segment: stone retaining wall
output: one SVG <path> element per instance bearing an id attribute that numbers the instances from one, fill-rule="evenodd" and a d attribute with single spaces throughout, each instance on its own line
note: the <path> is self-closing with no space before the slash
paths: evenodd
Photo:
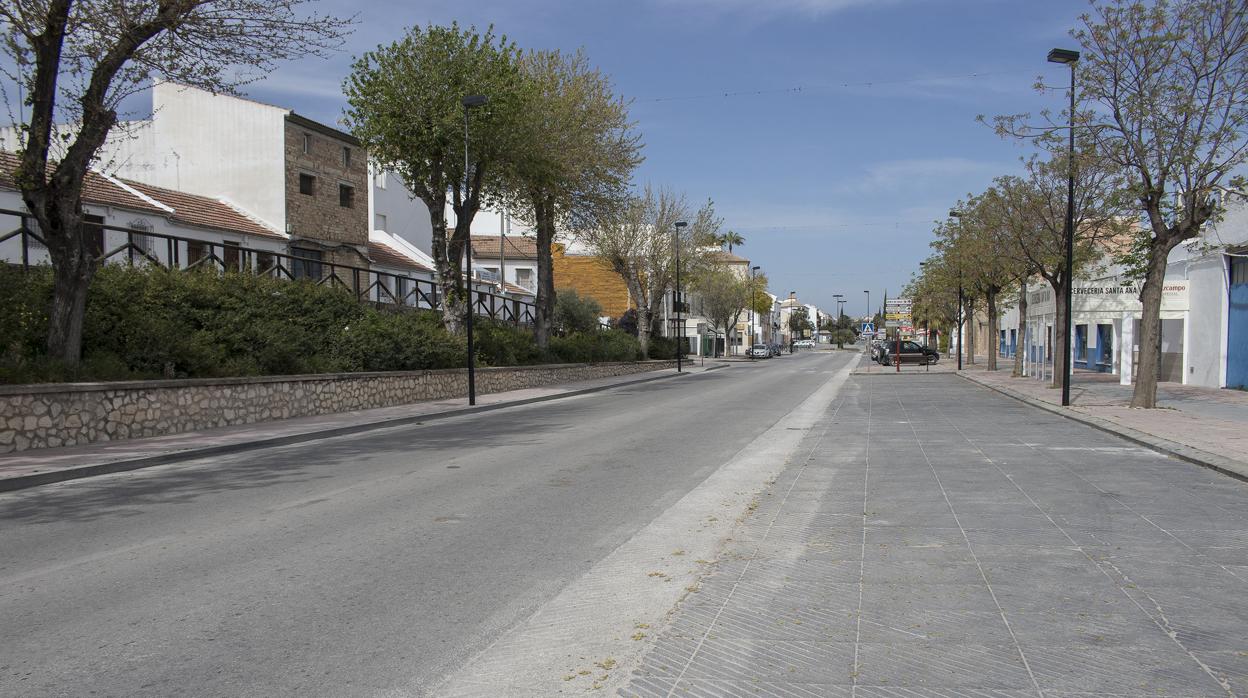
<path id="1" fill-rule="evenodd" d="M 421 401 L 462 397 L 467 394 L 467 375 L 463 368 L 427 371 L 360 373 L 235 378 L 0 386 L 0 453 L 169 434 L 234 425 L 400 405 Z M 477 369 L 477 393 L 492 393 L 669 368 L 675 365 L 674 360 L 618 363 L 548 365 Z"/>

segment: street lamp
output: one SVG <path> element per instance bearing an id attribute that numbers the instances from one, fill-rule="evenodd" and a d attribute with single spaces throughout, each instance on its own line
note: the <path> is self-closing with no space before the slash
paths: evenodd
<path id="1" fill-rule="evenodd" d="M 465 252 L 467 275 L 466 291 L 467 299 L 466 327 L 467 341 L 468 397 L 470 407 L 476 404 L 474 347 L 473 324 L 473 301 L 472 297 L 473 285 L 471 235 L 470 230 L 465 247 Z M 469 161 L 469 108 L 484 106 L 488 101 L 488 97 L 483 95 L 467 95 L 462 98 L 461 102 L 464 109 L 464 187 L 461 212 L 467 209 L 470 184 Z"/>
<path id="2" fill-rule="evenodd" d="M 869 290 L 865 290 L 864 293 L 866 294 L 867 304 L 867 322 L 873 322 L 874 318 L 873 314 L 870 313 L 870 301 Z"/>
<path id="3" fill-rule="evenodd" d="M 758 266 L 751 266 L 751 285 L 750 328 L 750 345 L 747 351 L 752 362 L 754 359 L 753 347 L 756 341 L 755 330 L 756 298 L 756 272 L 762 267 Z"/>
<path id="4" fill-rule="evenodd" d="M 797 310 L 797 291 L 789 291 L 789 355 L 792 356 L 792 347 L 794 347 L 794 343 L 792 343 L 792 333 L 794 333 L 794 328 L 792 328 L 792 311 Z"/>
<path id="5" fill-rule="evenodd" d="M 674 233 L 673 238 L 675 265 L 675 296 L 673 304 L 675 308 L 680 334 L 676 350 L 678 373 L 682 372 L 682 360 L 683 342 L 685 334 L 685 328 L 680 313 L 680 274 L 679 237 L 681 229 L 687 226 L 687 221 L 677 221 L 674 225 Z"/>
<path id="6" fill-rule="evenodd" d="M 957 370 L 962 371 L 963 338 L 962 337 L 964 329 L 963 325 L 965 321 L 964 314 L 964 297 L 963 281 L 961 265 L 958 263 L 958 312 L 957 316 L 958 322 L 957 351 L 958 355 L 957 360 Z M 961 213 L 956 210 L 950 210 L 949 216 L 953 218 L 961 218 Z"/>
<path id="7" fill-rule="evenodd" d="M 1065 275 L 1064 306 L 1066 313 L 1062 352 L 1064 367 L 1062 378 L 1061 406 L 1070 406 L 1070 379 L 1073 369 L 1071 342 L 1073 315 L 1073 240 L 1074 236 L 1073 221 L 1075 171 L 1074 167 L 1075 67 L 1080 55 L 1078 51 L 1054 48 L 1049 53 L 1047 59 L 1051 63 L 1067 64 L 1070 68 L 1069 121 L 1068 159 L 1068 190 L 1065 226 Z"/>
<path id="8" fill-rule="evenodd" d="M 836 322 L 834 331 L 839 331 L 843 314 L 841 310 L 841 305 L 843 302 L 844 294 L 833 294 L 837 307 Z M 830 339 L 829 345 L 831 342 L 831 337 Z"/>

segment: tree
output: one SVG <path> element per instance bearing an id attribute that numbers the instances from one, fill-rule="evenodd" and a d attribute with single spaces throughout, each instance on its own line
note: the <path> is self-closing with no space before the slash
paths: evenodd
<path id="1" fill-rule="evenodd" d="M 706 269 L 691 281 L 691 287 L 697 294 L 701 302 L 701 310 L 717 334 L 723 332 L 726 350 L 733 331 L 750 302 L 751 288 L 750 281 L 726 265 L 716 264 Z"/>
<path id="2" fill-rule="evenodd" d="M 730 230 L 719 236 L 719 242 L 722 246 L 726 246 L 730 254 L 735 247 L 745 244 L 745 239 L 738 233 Z"/>
<path id="3" fill-rule="evenodd" d="M 346 119 L 354 134 L 363 142 L 376 166 L 396 172 L 410 191 L 428 207 L 432 230 L 432 250 L 444 324 L 451 331 L 459 331 L 469 311 L 463 265 L 465 248 L 469 244 L 471 222 L 484 203 L 504 197 L 514 164 L 530 149 L 525 141 L 530 133 L 522 127 L 522 115 L 529 102 L 530 85 L 521 71 L 517 46 L 488 29 L 484 34 L 454 24 L 447 26 L 412 27 L 402 39 L 364 54 L 353 63 L 352 73 L 343 84 L 348 103 Z M 468 150 L 471 160 L 465 177 L 464 147 L 465 113 L 462 99 L 469 95 L 486 95 L 489 104 L 472 110 Z M 448 197 L 457 221 L 448 236 L 446 213 Z"/>
<path id="4" fill-rule="evenodd" d="M 299 12 L 304 0 L 189 0 L 123 3 L 86 0 L 43 0 L 26 2 L 0 1 L 0 19 L 4 26 L 3 50 L 15 67 L 5 69 L 6 76 L 23 87 L 30 116 L 22 124 L 16 185 L 47 244 L 55 279 L 48 326 L 47 354 L 73 367 L 81 358 L 83 320 L 88 290 L 100 262 L 84 228 L 82 202 L 84 178 L 117 121 L 120 102 L 158 80 L 172 80 L 216 92 L 233 92 L 241 85 L 267 74 L 278 60 L 324 54 L 341 44 L 351 21 Z M 74 125 L 69 129 L 56 129 L 57 123 Z"/>
<path id="5" fill-rule="evenodd" d="M 552 247 L 557 227 L 574 227 L 574 218 L 593 218 L 595 211 L 623 200 L 631 173 L 641 161 L 639 137 L 632 133 L 625 102 L 613 94 L 608 78 L 590 66 L 582 50 L 569 55 L 556 51 L 536 51 L 525 54 L 519 63 L 533 88 L 518 125 L 524 130 L 525 154 L 514 163 L 514 195 L 523 217 L 533 224 L 536 234 L 538 273 L 536 339 L 540 348 L 548 345 L 555 300 Z"/>
<path id="6" fill-rule="evenodd" d="M 1242 178 L 1235 176 L 1248 159 L 1248 20 L 1242 3 L 1219 0 L 1160 0 L 1154 3 L 1120 0 L 1098 4 L 1073 34 L 1085 49 L 1079 69 L 1081 101 L 1097 106 L 1082 117 L 1083 125 L 1095 138 L 1098 155 L 1121 169 L 1148 225 L 1138 229 L 1131 251 L 1123 259 L 1143 281 L 1140 294 L 1142 309 L 1139 363 L 1131 407 L 1155 408 L 1161 355 L 1160 309 L 1167 261 L 1173 247 L 1200 234 L 1203 226 L 1221 214 L 1218 192 L 1227 184 L 1242 185 Z"/>
<path id="7" fill-rule="evenodd" d="M 630 197 L 620 204 L 597 211 L 591 220 L 581 221 L 577 236 L 596 256 L 608 264 L 625 282 L 637 313 L 638 337 L 643 353 L 648 352 L 652 325 L 663 305 L 664 293 L 675 288 L 676 263 L 675 251 L 679 248 L 682 276 L 686 279 L 692 278 L 708 259 L 704 249 L 715 240 L 721 222 L 714 215 L 713 203 L 709 202 L 700 209 L 692 225 L 677 230 L 674 223 L 687 220 L 689 208 L 684 198 L 666 189 L 655 190 L 648 185 L 641 194 Z"/>
<path id="8" fill-rule="evenodd" d="M 970 197 L 966 203 L 959 202 L 956 210 L 960 213 L 955 224 L 939 226 L 937 230 L 939 238 L 936 245 L 949 255 L 955 268 L 960 270 L 960 283 L 966 297 L 970 298 L 973 318 L 974 299 L 983 297 L 988 318 L 988 334 L 991 340 L 987 353 L 987 370 L 997 371 L 996 338 L 999 332 L 998 302 L 1003 291 L 1015 283 L 1026 267 L 1018 254 L 1012 254 L 1013 238 L 1004 233 L 1006 211 L 1002 205 L 1000 193 L 993 187 L 982 194 Z"/>
<path id="9" fill-rule="evenodd" d="M 1037 274 L 1050 284 L 1056 300 L 1054 347 L 1063 347 L 1069 323 L 1062 299 L 1067 285 L 1073 282 L 1065 272 L 1065 231 L 1068 159 L 1062 154 L 1047 160 L 1034 157 L 1025 162 L 1025 177 L 1003 176 L 995 179 L 992 210 L 986 214 L 1000 241 L 997 253 L 1011 258 L 1018 273 L 1028 272 Z M 1100 258 L 1105 242 L 1121 236 L 1132 225 L 1123 216 L 1121 204 L 1121 181 L 1114 169 L 1103 167 L 1100 160 L 1083 151 L 1076 151 L 1074 217 L 1074 268 L 1076 275 Z M 1054 351 L 1054 386 L 1059 385 L 1068 359 L 1061 351 Z"/>
<path id="10" fill-rule="evenodd" d="M 808 309 L 804 306 L 797 306 L 792 308 L 789 314 L 787 323 L 792 337 L 796 337 L 799 334 L 803 335 L 807 332 L 813 331 L 814 327 L 809 318 Z"/>
<path id="11" fill-rule="evenodd" d="M 564 335 L 580 332 L 589 332 L 596 331 L 599 327 L 599 319 L 602 314 L 601 305 L 593 298 L 580 296 L 574 289 L 567 289 L 558 295 L 553 313 L 552 324 L 554 330 Z"/>
<path id="12" fill-rule="evenodd" d="M 1091 140 L 1095 156 L 1126 179 L 1126 186 L 1145 225 L 1135 229 L 1130 250 L 1119 259 L 1134 277 L 1143 278 L 1140 295 L 1142 310 L 1139 363 L 1131 407 L 1156 407 L 1156 386 L 1160 370 L 1160 309 L 1165 270 L 1170 252 L 1181 242 L 1198 237 L 1204 225 L 1222 214 L 1218 192 L 1244 184 L 1238 175 L 1248 158 L 1248 60 L 1248 20 L 1242 3 L 1223 0 L 1105 0 L 1081 17 L 1082 26 L 1071 33 L 1084 50 L 1077 66 L 1078 101 L 1086 108 L 1076 113 L 1076 133 Z M 998 117 L 999 131 L 1017 133 L 1029 130 L 1022 123 L 1028 116 Z M 1043 137 L 1060 141 L 1061 133 L 1050 124 Z"/>

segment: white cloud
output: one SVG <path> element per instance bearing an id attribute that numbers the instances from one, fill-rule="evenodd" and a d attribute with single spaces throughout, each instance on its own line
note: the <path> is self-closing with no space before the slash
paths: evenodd
<path id="1" fill-rule="evenodd" d="M 1002 163 L 992 161 L 980 161 L 957 157 L 906 159 L 880 162 L 868 166 L 863 174 L 835 188 L 841 193 L 855 193 L 897 190 L 911 191 L 933 187 L 944 187 L 953 181 L 975 177 L 989 177 L 1001 174 Z"/>

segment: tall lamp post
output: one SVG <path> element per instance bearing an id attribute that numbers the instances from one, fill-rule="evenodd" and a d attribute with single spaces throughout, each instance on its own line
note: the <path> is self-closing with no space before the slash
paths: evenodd
<path id="1" fill-rule="evenodd" d="M 863 292 L 866 294 L 867 304 L 867 322 L 873 322 L 874 318 L 873 314 L 870 311 L 870 293 L 868 289 Z"/>
<path id="2" fill-rule="evenodd" d="M 963 348 L 963 326 L 965 322 L 964 311 L 964 293 L 962 271 L 960 263 L 958 266 L 958 307 L 957 320 L 958 324 L 957 347 L 957 371 L 963 370 L 962 360 Z M 948 215 L 953 218 L 960 218 L 961 214 L 959 211 L 951 210 Z"/>
<path id="3" fill-rule="evenodd" d="M 1068 163 L 1068 190 L 1065 226 L 1065 275 L 1064 306 L 1066 314 L 1062 352 L 1064 367 L 1062 378 L 1061 406 L 1070 406 L 1070 380 L 1073 369 L 1072 352 L 1071 347 L 1072 343 L 1073 309 L 1072 304 L 1073 282 L 1073 248 L 1074 234 L 1073 221 L 1075 170 L 1074 154 L 1075 100 L 1075 67 L 1080 55 L 1077 51 L 1053 48 L 1046 57 L 1049 62 L 1069 65 L 1070 71 Z"/>
<path id="4" fill-rule="evenodd" d="M 755 333 L 756 297 L 756 272 L 762 267 L 758 266 L 752 266 L 750 275 L 751 285 L 750 283 L 751 293 L 750 320 L 750 339 L 748 353 L 752 362 L 754 359 L 753 347 L 757 340 Z"/>
<path id="5" fill-rule="evenodd" d="M 844 294 L 833 294 L 834 299 L 836 299 L 836 320 L 834 332 L 839 331 L 842 317 L 843 317 L 843 313 L 841 309 L 841 305 L 843 302 Z M 832 343 L 830 338 L 829 344 Z"/>
<path id="6" fill-rule="evenodd" d="M 674 225 L 674 232 L 673 239 L 675 266 L 675 296 L 673 304 L 675 308 L 677 319 L 677 326 L 681 329 L 676 349 L 678 373 L 682 372 L 682 355 L 684 348 L 683 343 L 685 335 L 685 328 L 681 316 L 680 297 L 680 257 L 679 253 L 680 245 L 679 237 L 682 228 L 687 226 L 687 221 L 677 221 Z"/>
<path id="7" fill-rule="evenodd" d="M 466 287 L 467 301 L 466 325 L 467 343 L 468 393 L 469 406 L 476 405 L 473 317 L 474 313 L 472 296 L 473 288 L 471 234 L 469 234 L 465 247 L 465 252 L 467 275 Z M 462 207 L 467 208 L 470 185 L 469 158 L 469 112 L 471 108 L 485 105 L 489 101 L 485 95 L 469 95 L 463 97 L 461 101 L 464 111 L 464 185 Z"/>

